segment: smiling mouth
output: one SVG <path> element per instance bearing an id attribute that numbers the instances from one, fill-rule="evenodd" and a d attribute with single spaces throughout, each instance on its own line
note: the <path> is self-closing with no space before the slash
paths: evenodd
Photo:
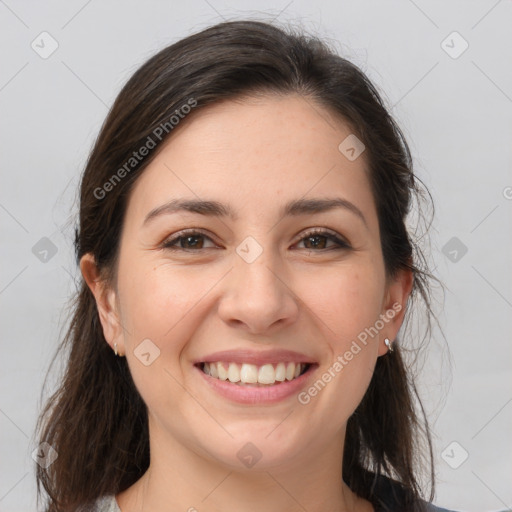
<path id="1" fill-rule="evenodd" d="M 278 385 L 285 382 L 294 380 L 308 371 L 311 366 L 311 363 L 305 363 L 283 362 L 272 364 L 257 365 L 246 363 L 239 364 L 232 362 L 208 362 L 198 363 L 196 366 L 209 376 L 216 379 L 230 382 L 237 385 L 242 386 L 261 387 Z"/>

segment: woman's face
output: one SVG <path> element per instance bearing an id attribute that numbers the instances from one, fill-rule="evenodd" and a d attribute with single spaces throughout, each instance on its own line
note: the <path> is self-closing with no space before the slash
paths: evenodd
<path id="1" fill-rule="evenodd" d="M 125 355 L 135 383 L 148 408 L 151 440 L 181 453 L 183 449 L 209 461 L 241 469 L 283 467 L 323 454 L 340 459 L 345 425 L 369 386 L 377 356 L 386 354 L 385 337 L 395 340 L 411 284 L 410 274 L 401 273 L 396 279 L 386 282 L 376 210 L 367 173 L 365 151 L 359 157 L 349 128 L 311 100 L 296 96 L 270 97 L 220 103 L 193 113 L 184 121 L 136 183 L 129 199 L 121 238 L 116 287 L 99 303 L 106 340 Z M 248 385 L 233 382 L 242 378 Z"/>

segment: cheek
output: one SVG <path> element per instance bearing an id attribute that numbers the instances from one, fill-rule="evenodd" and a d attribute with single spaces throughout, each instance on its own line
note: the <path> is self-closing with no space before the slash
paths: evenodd
<path id="1" fill-rule="evenodd" d="M 166 340 L 186 316 L 192 312 L 208 289 L 208 279 L 196 279 L 181 268 L 172 268 L 167 265 L 152 266 L 139 270 L 134 269 L 124 280 L 124 286 L 119 285 L 119 291 L 122 298 L 122 309 L 128 330 L 132 337 L 131 343 L 136 342 L 141 336 L 151 338 L 163 349 Z"/>
<path id="2" fill-rule="evenodd" d="M 378 267 L 370 265 L 347 265 L 335 271 L 331 270 L 324 277 L 317 275 L 314 282 L 318 285 L 308 290 L 306 281 L 301 283 L 302 295 L 308 297 L 306 304 L 318 319 L 319 335 L 327 353 L 317 378 L 327 384 L 318 383 L 313 385 L 314 389 L 310 389 L 312 396 L 318 393 L 317 402 L 332 411 L 334 424 L 338 425 L 346 421 L 355 409 L 362 398 L 370 382 L 378 353 L 378 338 L 369 336 L 366 330 L 375 324 L 379 317 L 383 289 L 385 280 Z"/>
<path id="3" fill-rule="evenodd" d="M 298 296 L 307 297 L 305 303 L 323 322 L 330 345 L 334 348 L 341 350 L 364 329 L 374 324 L 378 317 L 380 310 L 384 281 L 378 270 L 370 266 L 351 266 L 347 265 L 337 271 L 332 269 L 323 276 L 318 273 L 313 281 L 315 285 L 311 287 L 311 280 L 304 279 L 300 281 Z"/>
<path id="4" fill-rule="evenodd" d="M 317 293 L 317 310 L 323 321 L 330 329 L 324 329 L 325 342 L 329 349 L 329 359 L 322 370 L 320 378 L 328 382 L 329 390 L 323 398 L 327 403 L 338 423 L 345 422 L 360 402 L 370 382 L 378 354 L 378 338 L 366 334 L 379 318 L 384 280 L 377 267 L 367 266 L 362 268 L 345 268 L 335 279 L 325 280 L 322 293 Z"/>
<path id="5" fill-rule="evenodd" d="M 179 383 L 184 380 L 180 363 L 182 353 L 197 323 L 193 321 L 198 309 L 198 304 L 209 288 L 207 280 L 194 279 L 181 268 L 172 268 L 168 265 L 152 265 L 138 268 L 132 267 L 130 273 L 125 273 L 124 281 L 119 283 L 119 292 L 122 299 L 121 308 L 125 325 L 124 338 L 128 365 L 135 385 L 150 410 L 167 410 L 183 393 L 183 389 Z"/>

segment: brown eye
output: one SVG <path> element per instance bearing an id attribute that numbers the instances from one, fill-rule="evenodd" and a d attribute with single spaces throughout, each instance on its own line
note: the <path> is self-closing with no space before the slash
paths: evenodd
<path id="1" fill-rule="evenodd" d="M 303 248 L 310 250 L 318 250 L 318 252 L 336 249 L 346 249 L 350 248 L 349 244 L 332 233 L 324 231 L 319 231 L 317 232 L 313 232 L 308 234 L 299 241 L 299 244 L 304 243 L 305 247 Z M 328 247 L 327 245 L 330 240 L 335 245 Z"/>
<path id="2" fill-rule="evenodd" d="M 325 249 L 325 247 L 328 241 L 327 237 L 322 235 L 312 235 L 314 236 L 309 236 L 303 239 L 305 244 L 306 249 L 307 248 L 318 249 Z M 310 246 L 312 247 L 308 247 L 308 244 L 312 245 Z"/>
<path id="3" fill-rule="evenodd" d="M 186 250 L 193 251 L 196 249 L 204 249 L 205 240 L 211 240 L 209 237 L 202 233 L 197 231 L 189 231 L 187 232 L 181 232 L 176 236 L 166 241 L 162 244 L 162 248 L 166 249 L 175 250 Z"/>
<path id="4" fill-rule="evenodd" d="M 190 249 L 191 248 L 202 248 L 204 243 L 203 236 L 204 235 L 190 235 L 192 236 L 181 237 L 177 240 L 181 240 L 181 247 L 184 248 Z"/>

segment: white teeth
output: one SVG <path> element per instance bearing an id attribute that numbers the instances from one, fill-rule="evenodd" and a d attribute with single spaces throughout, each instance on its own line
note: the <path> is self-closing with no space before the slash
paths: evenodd
<path id="1" fill-rule="evenodd" d="M 228 380 L 233 383 L 237 383 L 241 385 L 248 384 L 254 384 L 271 385 L 285 381 L 290 381 L 300 376 L 307 365 L 300 363 L 285 363 L 281 362 L 275 365 L 271 364 L 265 364 L 259 367 L 257 365 L 246 363 L 240 365 L 236 363 L 217 362 L 203 363 L 203 369 L 204 373 L 220 380 Z"/>
<path id="2" fill-rule="evenodd" d="M 228 373 L 226 369 L 224 367 L 222 363 L 217 363 L 218 378 L 221 380 L 227 380 L 228 378 Z M 214 364 L 216 363 L 211 363 Z"/>
<path id="3" fill-rule="evenodd" d="M 240 370 L 239 366 L 235 363 L 231 363 L 229 364 L 228 373 L 227 371 L 229 381 L 235 383 L 240 381 Z"/>
<path id="4" fill-rule="evenodd" d="M 294 376 L 295 371 L 295 367 L 294 363 L 288 363 L 286 369 L 286 374 L 285 372 L 286 380 L 292 380 Z"/>
<path id="5" fill-rule="evenodd" d="M 272 364 L 266 364 L 261 366 L 258 373 L 258 382 L 262 384 L 274 384 L 275 380 L 275 370 Z M 300 365 L 296 366 L 301 370 L 300 369 Z"/>
<path id="6" fill-rule="evenodd" d="M 276 382 L 277 381 L 283 382 L 286 378 L 286 367 L 284 363 L 279 363 L 276 367 L 275 378 Z"/>
<path id="7" fill-rule="evenodd" d="M 240 372 L 240 378 L 243 383 L 258 383 L 258 370 L 257 366 L 250 364 L 242 364 Z"/>

